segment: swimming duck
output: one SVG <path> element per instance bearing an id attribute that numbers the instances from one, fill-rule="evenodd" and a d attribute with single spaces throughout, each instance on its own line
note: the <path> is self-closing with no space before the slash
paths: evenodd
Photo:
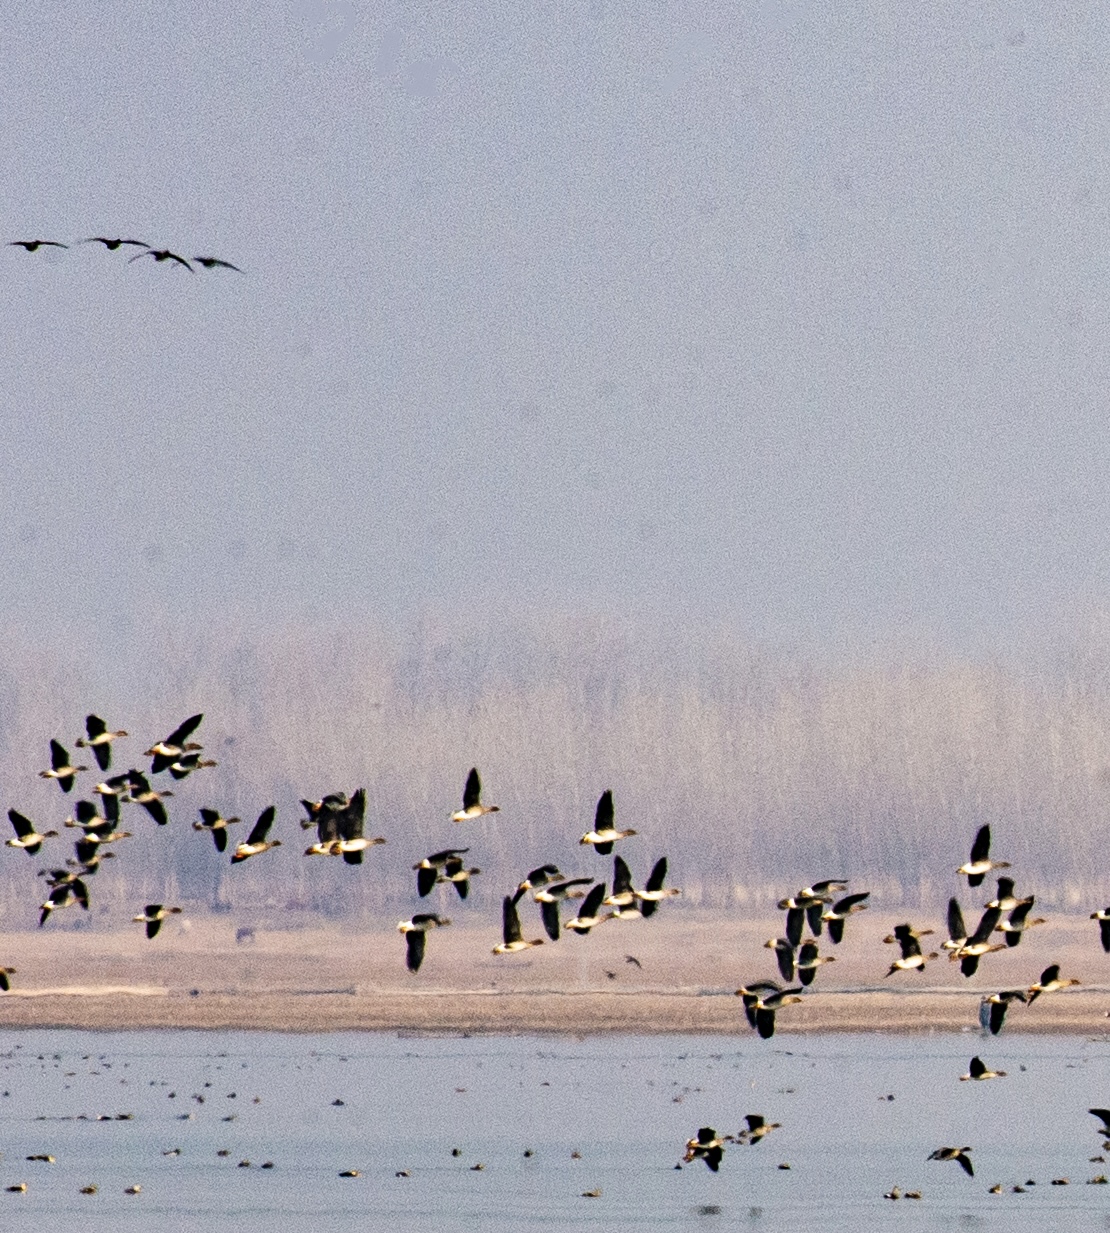
<path id="1" fill-rule="evenodd" d="M 195 831 L 206 831 L 212 835 L 217 852 L 222 853 L 226 851 L 228 839 L 227 828 L 231 825 L 240 823 L 240 819 L 236 816 L 226 818 L 217 810 L 202 807 L 199 811 L 201 820 L 192 824 Z"/>
<path id="2" fill-rule="evenodd" d="M 937 1149 L 928 1156 L 927 1160 L 948 1161 L 956 1161 L 969 1176 L 974 1176 L 974 1170 L 968 1153 L 973 1150 L 969 1147 L 942 1147 Z"/>
<path id="3" fill-rule="evenodd" d="M 604 883 L 597 883 L 587 894 L 577 915 L 563 926 L 585 937 L 593 928 L 614 916 L 612 912 L 598 914 L 604 899 L 606 887 Z"/>
<path id="4" fill-rule="evenodd" d="M 76 774 L 87 770 L 86 766 L 72 766 L 68 751 L 56 740 L 52 739 L 50 743 L 51 755 L 51 769 L 38 772 L 40 777 L 56 780 L 63 792 L 67 793 L 71 791 L 74 785 Z"/>
<path id="5" fill-rule="evenodd" d="M 989 824 L 979 828 L 972 846 L 969 861 L 958 868 L 957 873 L 968 877 L 969 886 L 973 888 L 980 885 L 988 873 L 995 869 L 1010 868 L 1009 862 L 989 860 L 991 837 Z"/>
<path id="6" fill-rule="evenodd" d="M 616 829 L 614 825 L 615 812 L 611 790 L 606 790 L 600 797 L 596 808 L 594 828 L 582 836 L 579 842 L 583 845 L 591 845 L 599 855 L 607 856 L 612 853 L 613 845 L 618 840 L 636 835 L 636 831 L 630 828 L 622 830 Z"/>
<path id="7" fill-rule="evenodd" d="M 406 965 L 409 971 L 414 973 L 418 971 L 423 961 L 425 953 L 427 932 L 438 927 L 445 927 L 451 924 L 450 919 L 427 913 L 420 913 L 413 916 L 410 920 L 399 923 L 397 929 L 404 934 L 406 941 Z"/>
<path id="8" fill-rule="evenodd" d="M 533 896 L 534 901 L 540 904 L 542 921 L 550 939 L 555 942 L 559 939 L 560 929 L 559 904 L 564 901 L 583 898 L 586 894 L 585 887 L 594 883 L 595 879 L 587 877 L 566 880 L 549 884 L 536 891 Z"/>
<path id="9" fill-rule="evenodd" d="M 432 854 L 424 858 L 412 868 L 417 872 L 417 888 L 420 898 L 426 897 L 437 883 L 439 871 L 444 868 L 449 861 L 460 860 L 468 852 L 469 848 L 462 849 L 447 849 Z"/>
<path id="10" fill-rule="evenodd" d="M 505 896 L 503 900 L 503 941 L 492 949 L 495 955 L 516 953 L 543 944 L 543 939 L 523 940 L 520 921 L 515 899 L 511 896 Z"/>
<path id="11" fill-rule="evenodd" d="M 668 862 L 666 857 L 661 857 L 655 863 L 644 889 L 635 893 L 641 907 L 642 915 L 646 918 L 654 914 L 663 899 L 680 896 L 682 891 L 677 888 L 663 886 L 668 871 Z"/>
<path id="12" fill-rule="evenodd" d="M 231 863 L 237 863 L 281 845 L 281 840 L 269 840 L 267 837 L 277 812 L 275 806 L 269 806 L 262 811 L 246 840 L 238 844 L 231 858 Z"/>
<path id="13" fill-rule="evenodd" d="M 147 904 L 142 913 L 132 918 L 134 923 L 144 923 L 146 927 L 146 935 L 148 939 L 153 939 L 159 932 L 163 921 L 171 914 L 179 914 L 184 910 L 179 907 L 165 907 L 160 904 Z"/>
<path id="14" fill-rule="evenodd" d="M 821 918 L 828 926 L 830 940 L 835 944 L 839 944 L 843 938 L 846 918 L 851 915 L 867 909 L 868 905 L 865 901 L 869 898 L 870 892 L 858 892 L 840 899 L 824 911 Z"/>
<path id="15" fill-rule="evenodd" d="M 89 714 L 85 720 L 87 737 L 76 740 L 76 746 L 80 748 L 91 748 L 100 770 L 105 771 L 109 768 L 111 757 L 111 742 L 116 739 L 128 736 L 127 730 L 109 731 L 104 720 L 94 714 Z"/>
<path id="16" fill-rule="evenodd" d="M 451 814 L 449 819 L 454 822 L 460 822 L 469 821 L 490 813 L 498 812 L 501 807 L 494 805 L 488 806 L 481 804 L 481 781 L 477 768 L 471 768 L 464 788 L 462 809 Z"/>
<path id="17" fill-rule="evenodd" d="M 57 837 L 58 832 L 52 830 L 42 833 L 37 832 L 33 823 L 23 815 L 14 809 L 8 809 L 8 817 L 15 831 L 15 837 L 6 841 L 6 846 L 23 849 L 32 856 L 38 853 L 44 840 L 53 837 Z"/>
<path id="18" fill-rule="evenodd" d="M 152 759 L 151 772 L 155 774 L 162 772 L 183 755 L 202 750 L 202 746 L 188 739 L 203 721 L 203 713 L 198 713 L 185 720 L 163 740 L 156 743 L 143 753 Z"/>
<path id="19" fill-rule="evenodd" d="M 980 1003 L 980 1026 L 994 1035 L 998 1034 L 1002 1028 L 1007 1011 L 1012 1001 L 1028 1002 L 1028 998 L 1025 990 L 1006 990 L 983 998 Z"/>
<path id="20" fill-rule="evenodd" d="M 1060 968 L 1058 964 L 1054 964 L 1044 969 L 1038 981 L 1026 990 L 1027 1001 L 1030 1005 L 1043 993 L 1055 992 L 1068 987 L 1077 986 L 1082 982 L 1074 978 L 1060 979 L 1059 974 Z"/>
<path id="21" fill-rule="evenodd" d="M 1000 1077 L 1006 1077 L 1006 1072 L 990 1070 L 978 1056 L 974 1056 L 969 1065 L 969 1073 L 960 1076 L 960 1081 L 982 1081 Z"/>
<path id="22" fill-rule="evenodd" d="M 696 1159 L 703 1160 L 711 1171 L 718 1172 L 723 1155 L 724 1141 L 718 1137 L 716 1131 L 710 1127 L 702 1127 L 697 1131 L 697 1136 L 687 1141 L 683 1161 L 689 1163 Z"/>

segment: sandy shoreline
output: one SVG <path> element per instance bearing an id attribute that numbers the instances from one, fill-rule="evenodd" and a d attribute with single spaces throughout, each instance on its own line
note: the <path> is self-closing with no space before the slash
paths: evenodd
<path id="1" fill-rule="evenodd" d="M 416 977 L 404 970 L 402 942 L 390 924 L 353 931 L 337 926 L 258 933 L 253 944 L 238 944 L 227 919 L 181 918 L 150 943 L 138 931 L 46 930 L 5 936 L 0 961 L 17 969 L 11 993 L 0 996 L 0 1028 L 160 1029 L 169 1028 L 318 1032 L 354 1030 L 412 1033 L 700 1033 L 752 1039 L 734 989 L 752 980 L 777 977 L 772 956 L 761 944 L 778 930 L 779 920 L 722 922 L 674 912 L 664 921 L 630 927 L 608 926 L 586 939 L 573 937 L 507 959 L 489 954 L 497 933 L 476 924 L 440 930 L 429 941 L 427 961 Z M 1083 917 L 1062 917 L 1034 931 L 1020 947 L 986 957 L 977 976 L 967 981 L 943 958 L 930 963 L 926 974 L 884 975 L 894 954 L 880 939 L 896 918 L 869 913 L 855 921 L 843 945 L 824 948 L 837 962 L 822 969 L 803 1002 L 780 1013 L 775 1041 L 811 1032 L 977 1032 L 980 998 L 996 990 L 1026 987 L 1054 961 L 1083 984 L 1012 1009 L 1003 1031 L 1100 1035 L 1110 1030 L 1110 959 L 1098 944 L 1097 929 Z"/>

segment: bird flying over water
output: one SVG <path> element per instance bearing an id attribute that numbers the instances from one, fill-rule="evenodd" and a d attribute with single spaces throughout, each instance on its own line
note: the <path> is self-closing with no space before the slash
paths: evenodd
<path id="1" fill-rule="evenodd" d="M 503 932 L 502 942 L 493 948 L 493 954 L 511 954 L 543 944 L 543 939 L 527 940 L 523 939 L 516 901 L 512 896 L 505 896 L 503 900 Z"/>
<path id="2" fill-rule="evenodd" d="M 405 935 L 406 945 L 406 965 L 409 971 L 415 973 L 419 970 L 424 958 L 426 946 L 426 936 L 429 931 L 438 927 L 445 927 L 451 924 L 450 919 L 429 913 L 420 913 L 413 916 L 410 920 L 399 923 L 397 929 Z"/>
<path id="3" fill-rule="evenodd" d="M 956 1161 L 969 1176 L 974 1176 L 974 1170 L 968 1153 L 973 1149 L 969 1147 L 941 1147 L 932 1152 L 927 1159 L 941 1161 Z"/>
<path id="4" fill-rule="evenodd" d="M 973 888 L 979 886 L 991 870 L 1011 867 L 1009 862 L 989 860 L 991 837 L 989 825 L 984 825 L 979 828 L 971 849 L 969 861 L 960 867 L 956 872 L 968 877 L 969 886 Z"/>
<path id="5" fill-rule="evenodd" d="M 698 1130 L 696 1137 L 687 1140 L 683 1162 L 688 1163 L 696 1159 L 703 1160 L 711 1171 L 718 1172 L 723 1155 L 724 1140 L 718 1137 L 716 1131 L 710 1127 L 703 1127 Z"/>

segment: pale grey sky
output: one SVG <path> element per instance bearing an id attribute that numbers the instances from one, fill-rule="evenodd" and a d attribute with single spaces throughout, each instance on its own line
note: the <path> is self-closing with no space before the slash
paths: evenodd
<path id="1" fill-rule="evenodd" d="M 1107 396 L 1110 28 L 1101 4 L 965 3 L 588 0 L 578 2 L 146 4 L 54 0 L 3 7 L 0 151 L 6 239 L 121 235 L 234 261 L 248 272 L 197 274 L 84 246 L 58 254 L 1 249 L 0 616 L 34 625 L 79 620 L 121 636 L 152 608 L 199 613 L 228 606 L 278 619 L 322 607 L 403 617 L 462 598 L 489 611 L 551 609 L 725 617 L 760 637 L 829 641 L 915 637 L 981 646 L 1107 603 L 1110 460 Z"/>

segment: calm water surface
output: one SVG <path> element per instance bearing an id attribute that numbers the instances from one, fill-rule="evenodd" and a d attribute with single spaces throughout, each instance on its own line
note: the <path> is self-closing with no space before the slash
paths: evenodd
<path id="1" fill-rule="evenodd" d="M 59 1229 L 274 1231 L 441 1230 L 463 1233 L 572 1229 L 636 1230 L 748 1228 L 761 1231 L 892 1229 L 1110 1230 L 1110 1186 L 1084 1184 L 1110 1167 L 1088 1159 L 1103 1153 L 1089 1105 L 1110 1107 L 1110 1042 L 1076 1037 L 1004 1036 L 987 1042 L 974 1035 L 778 1037 L 771 1042 L 713 1037 L 597 1037 L 581 1040 L 528 1037 L 416 1038 L 359 1034 L 305 1037 L 260 1033 L 95 1033 L 35 1031 L 0 1036 L 0 1188 L 26 1180 L 27 1194 L 0 1193 L 0 1228 L 41 1232 Z M 729 1146 L 719 1175 L 697 1162 L 676 1171 L 685 1140 L 704 1124 L 735 1133 L 749 1111 L 783 1124 L 758 1146 Z M 956 1164 L 925 1163 L 929 1152 L 941 1145 L 971 1145 L 977 1176 L 968 1179 Z M 1009 1077 L 986 1083 L 959 1083 L 974 1052 Z M 922 1202 L 883 1200 L 893 1184 L 924 1192 Z M 39 1152 L 55 1156 L 54 1165 L 25 1160 Z M 98 1194 L 83 1197 L 79 1187 L 96 1183 Z M 361 1170 L 359 1178 L 339 1179 L 343 1169 Z M 1023 1195 L 1008 1189 L 1035 1180 Z"/>

